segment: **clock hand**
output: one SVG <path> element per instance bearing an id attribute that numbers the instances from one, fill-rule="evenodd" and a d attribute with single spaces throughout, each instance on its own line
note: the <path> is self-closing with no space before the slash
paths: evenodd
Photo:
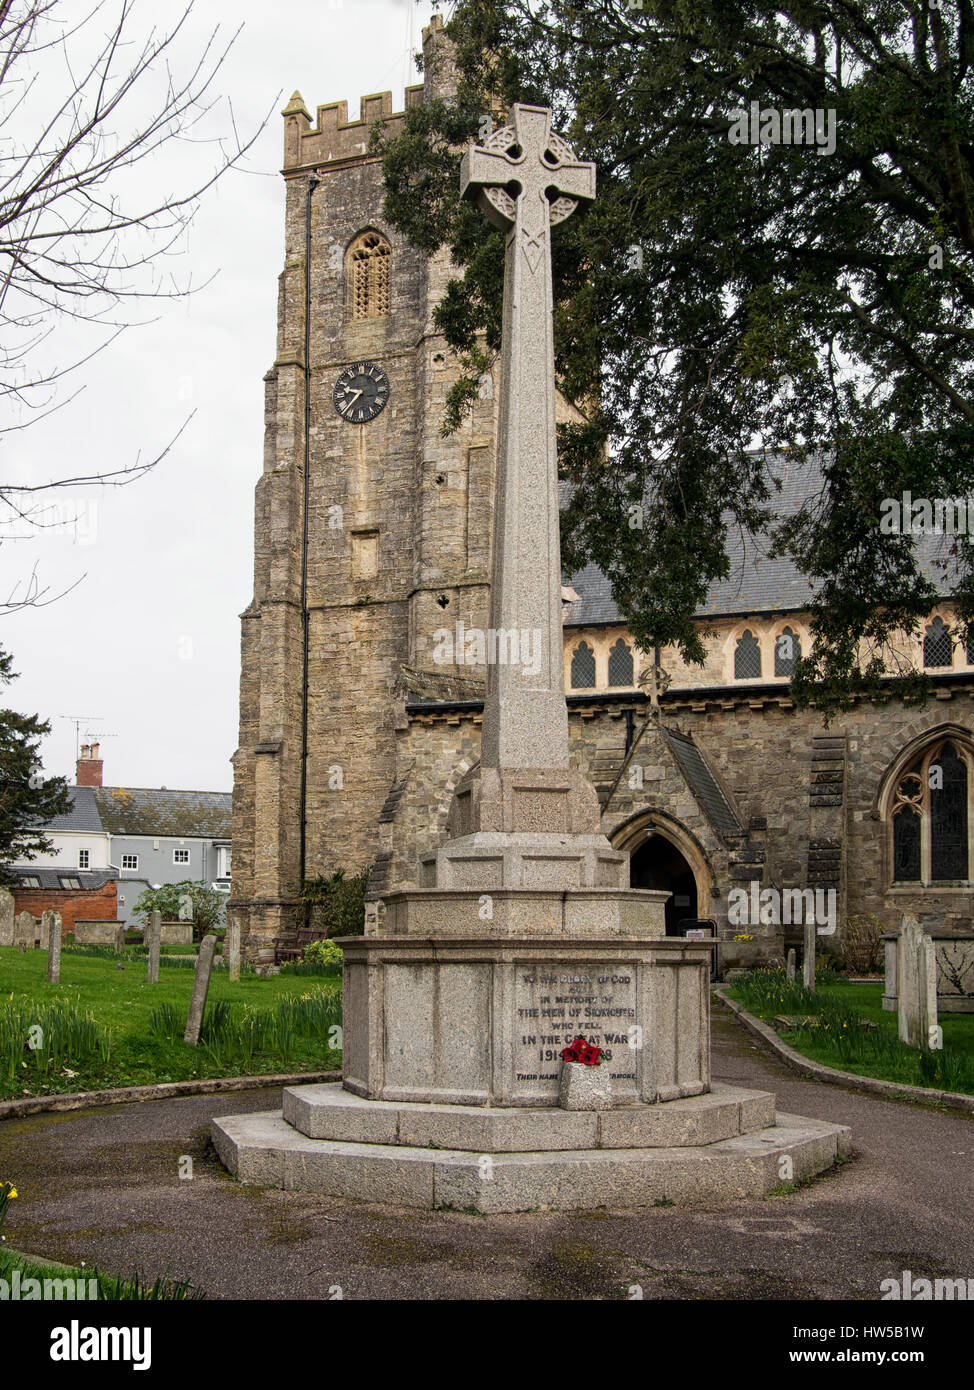
<path id="1" fill-rule="evenodd" d="M 357 398 L 363 394 L 363 389 L 361 389 L 348 393 L 351 399 L 348 404 L 354 405 Z"/>

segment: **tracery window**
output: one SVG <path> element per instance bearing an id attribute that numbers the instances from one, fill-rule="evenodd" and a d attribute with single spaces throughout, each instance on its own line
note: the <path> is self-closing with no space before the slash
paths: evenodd
<path id="1" fill-rule="evenodd" d="M 608 657 L 608 686 L 613 687 L 631 687 L 634 682 L 634 665 L 632 649 L 621 636 L 610 649 Z"/>
<path id="2" fill-rule="evenodd" d="M 892 878 L 894 883 L 967 883 L 969 876 L 970 852 L 969 836 L 970 832 L 969 798 L 971 785 L 970 755 L 949 739 L 936 744 L 912 763 L 899 777 L 890 806 L 890 819 L 892 823 Z"/>
<path id="3" fill-rule="evenodd" d="M 350 246 L 347 259 L 350 282 L 351 316 L 354 320 L 363 320 L 387 315 L 390 310 L 390 272 L 391 246 L 378 232 L 370 231 L 361 234 Z"/>
<path id="4" fill-rule="evenodd" d="M 795 663 L 802 656 L 800 638 L 790 626 L 786 626 L 780 634 L 776 637 L 774 653 L 774 673 L 776 677 L 789 677 L 793 675 Z"/>
<path id="5" fill-rule="evenodd" d="M 757 639 L 750 630 L 745 630 L 741 635 L 736 645 L 734 660 L 734 678 L 738 680 L 761 677 L 762 667 L 760 646 Z"/>
<path id="6" fill-rule="evenodd" d="M 595 655 L 594 650 L 583 640 L 573 654 L 571 664 L 571 687 L 577 689 L 594 688 L 596 683 L 596 674 Z"/>
<path id="7" fill-rule="evenodd" d="M 953 647 L 950 631 L 938 615 L 925 630 L 923 645 L 923 665 L 928 668 L 949 668 L 952 664 L 952 653 Z"/>

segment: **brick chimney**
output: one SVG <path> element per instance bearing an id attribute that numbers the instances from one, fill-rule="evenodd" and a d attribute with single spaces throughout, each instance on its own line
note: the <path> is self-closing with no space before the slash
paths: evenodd
<path id="1" fill-rule="evenodd" d="M 102 787 L 103 761 L 99 758 L 100 746 L 97 742 L 90 745 L 82 745 L 79 758 L 76 765 L 76 786 Z"/>

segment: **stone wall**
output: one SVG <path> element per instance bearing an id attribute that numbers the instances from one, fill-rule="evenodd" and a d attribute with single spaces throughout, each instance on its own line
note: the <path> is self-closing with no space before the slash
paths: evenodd
<path id="1" fill-rule="evenodd" d="M 741 822 L 741 834 L 720 834 L 712 825 L 659 736 L 651 716 L 614 790 L 625 753 L 628 709 L 635 738 L 647 719 L 649 701 L 635 696 L 630 703 L 571 702 L 570 725 L 572 760 L 608 799 L 602 827 L 616 846 L 632 851 L 654 830 L 672 839 L 688 859 L 697 879 L 698 913 L 718 920 L 724 968 L 758 957 L 779 956 L 786 946 L 801 939 L 801 926 L 752 926 L 746 930 L 758 938 L 754 950 L 734 949 L 729 939 L 739 930 L 727 922 L 727 894 L 733 886 L 835 889 L 839 936 L 848 913 L 875 913 L 891 930 L 907 911 L 929 925 L 962 928 L 970 922 L 974 895 L 967 889 L 926 890 L 889 887 L 888 828 L 876 809 L 885 775 L 911 740 L 936 738 L 954 726 L 974 741 L 974 684 L 938 688 L 925 709 L 864 703 L 826 728 L 816 711 L 799 711 L 781 691 L 750 691 L 747 697 L 692 701 L 678 694 L 661 702 L 665 725 L 690 736 L 709 762 Z M 480 756 L 480 712 L 456 710 L 413 711 L 398 732 L 398 764 L 380 820 L 380 848 L 370 879 L 369 897 L 418 884 L 418 852 L 444 841 L 451 789 Z M 640 766 L 642 788 L 630 786 L 630 771 Z"/>

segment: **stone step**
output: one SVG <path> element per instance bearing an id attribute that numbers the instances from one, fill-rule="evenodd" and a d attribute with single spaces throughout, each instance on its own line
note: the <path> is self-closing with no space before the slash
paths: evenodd
<path id="1" fill-rule="evenodd" d="M 239 1181 L 264 1187 L 421 1208 L 471 1210 L 486 1213 L 647 1206 L 663 1202 L 690 1204 L 724 1202 L 764 1196 L 784 1182 L 807 1179 L 828 1169 L 850 1147 L 849 1127 L 778 1113 L 774 1126 L 698 1148 L 626 1148 L 490 1154 L 368 1143 L 348 1143 L 310 1139 L 290 1126 L 279 1111 L 219 1118 L 212 1122 L 212 1138 L 223 1163 Z"/>
<path id="2" fill-rule="evenodd" d="M 553 1107 L 517 1107 L 507 1108 L 369 1100 L 353 1094 L 337 1082 L 285 1088 L 283 1100 L 283 1118 L 307 1137 L 320 1140 L 462 1150 L 484 1154 L 594 1149 L 696 1147 L 757 1131 L 774 1123 L 775 1095 L 715 1083 L 710 1093 L 657 1105 L 629 1105 L 602 1112 L 572 1112 Z"/>

